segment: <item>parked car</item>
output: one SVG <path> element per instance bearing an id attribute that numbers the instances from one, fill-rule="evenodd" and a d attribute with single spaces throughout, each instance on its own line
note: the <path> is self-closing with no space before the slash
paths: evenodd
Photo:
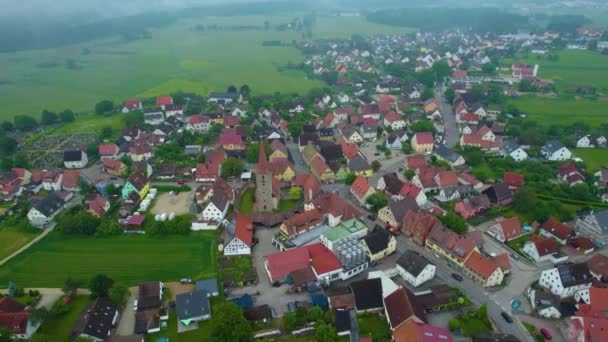
<path id="1" fill-rule="evenodd" d="M 508 313 L 503 311 L 501 314 L 501 315 L 505 321 L 509 323 L 513 323 L 513 319 Z"/>
<path id="2" fill-rule="evenodd" d="M 191 284 L 193 282 L 192 279 L 188 278 L 182 278 L 180 281 L 181 284 Z"/>
<path id="3" fill-rule="evenodd" d="M 184 180 L 180 180 L 176 182 L 178 183 L 177 184 L 181 186 L 185 185 L 186 182 Z"/>
<path id="4" fill-rule="evenodd" d="M 454 279 L 458 281 L 463 281 L 463 277 L 460 275 L 456 273 L 452 273 L 451 276 Z"/>
<path id="5" fill-rule="evenodd" d="M 513 300 L 511 305 L 512 305 L 513 308 L 518 309 L 521 305 L 521 301 L 516 299 L 514 300 Z"/>
<path id="6" fill-rule="evenodd" d="M 513 259 L 517 260 L 519 259 L 519 255 L 518 255 L 515 253 L 510 253 L 510 255 Z"/>
<path id="7" fill-rule="evenodd" d="M 136 298 L 133 303 L 134 312 L 135 311 L 137 311 L 138 307 L 138 301 Z"/>
<path id="8" fill-rule="evenodd" d="M 547 340 L 552 340 L 552 336 L 548 330 L 544 328 L 542 328 L 539 330 L 542 336 Z"/>
<path id="9" fill-rule="evenodd" d="M 372 215 L 371 214 L 366 217 L 371 221 L 375 221 L 377 219 Z"/>

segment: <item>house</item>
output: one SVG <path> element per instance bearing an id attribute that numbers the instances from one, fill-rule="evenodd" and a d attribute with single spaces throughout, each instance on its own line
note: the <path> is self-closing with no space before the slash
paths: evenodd
<path id="1" fill-rule="evenodd" d="M 234 227 L 234 232 L 231 237 L 225 239 L 226 243 L 223 250 L 224 255 L 250 255 L 253 244 L 253 223 L 247 216 L 237 211 L 236 216 L 236 221 Z"/>
<path id="2" fill-rule="evenodd" d="M 79 338 L 88 339 L 97 342 L 104 342 L 110 334 L 118 320 L 119 314 L 118 307 L 108 299 L 103 297 L 99 297 L 82 311 L 78 320 L 71 334 L 71 338 Z"/>
<path id="3" fill-rule="evenodd" d="M 541 156 L 546 160 L 551 161 L 560 161 L 567 160 L 572 158 L 572 153 L 560 142 L 556 140 L 550 140 L 543 146 L 540 152 Z"/>
<path id="4" fill-rule="evenodd" d="M 465 164 L 465 160 L 461 155 L 442 144 L 437 144 L 434 149 L 433 152 L 437 159 L 447 162 L 450 166 L 455 167 L 460 166 Z"/>
<path id="5" fill-rule="evenodd" d="M 343 164 L 339 161 L 335 160 L 328 162 L 328 165 L 331 169 L 335 176 L 336 181 L 344 181 L 347 177 L 350 172 L 347 165 Z"/>
<path id="6" fill-rule="evenodd" d="M 156 126 L 159 125 L 164 122 L 165 119 L 164 114 L 162 111 L 155 111 L 153 112 L 148 112 L 144 113 L 144 124 L 152 126 Z"/>
<path id="7" fill-rule="evenodd" d="M 461 236 L 450 230 L 445 228 L 441 225 L 434 225 L 427 235 L 425 242 L 426 247 L 441 256 L 449 262 L 459 267 L 464 267 L 465 262 L 471 253 L 478 251 L 478 248 L 474 240 L 466 236 Z"/>
<path id="8" fill-rule="evenodd" d="M 203 210 L 202 213 L 203 220 L 207 221 L 222 222 L 228 210 L 230 203 L 228 199 L 225 194 L 221 191 L 214 191 L 213 195 L 209 202 Z"/>
<path id="9" fill-rule="evenodd" d="M 287 182 L 292 180 L 295 176 L 295 172 L 293 168 L 289 163 L 287 159 L 276 159 L 269 163 L 269 167 L 274 177 L 279 181 Z"/>
<path id="10" fill-rule="evenodd" d="M 175 308 L 177 315 L 179 324 L 186 326 L 188 326 L 193 323 L 211 319 L 211 312 L 209 295 L 206 290 L 196 290 L 188 293 L 177 294 L 175 298 Z"/>
<path id="11" fill-rule="evenodd" d="M 219 142 L 222 147 L 227 151 L 244 150 L 245 148 L 242 138 L 239 134 L 231 132 L 227 132 L 220 135 Z"/>
<path id="12" fill-rule="evenodd" d="M 470 197 L 456 203 L 455 206 L 455 211 L 459 214 L 465 219 L 468 219 L 477 215 L 481 212 L 486 210 L 490 208 L 490 201 L 486 194 L 481 194 L 483 195 Z"/>
<path id="13" fill-rule="evenodd" d="M 140 283 L 138 287 L 138 297 L 137 302 L 134 308 L 136 312 L 135 315 L 135 325 L 134 332 L 137 334 L 141 334 L 154 333 L 160 331 L 162 321 L 168 320 L 168 313 L 162 308 L 162 299 L 164 287 L 164 283 L 157 281 L 150 281 L 148 282 Z"/>
<path id="14" fill-rule="evenodd" d="M 513 198 L 513 193 L 506 184 L 502 183 L 498 183 L 483 191 L 482 194 L 487 195 L 489 199 L 492 203 L 504 206 L 508 205 L 512 202 Z"/>
<path id="15" fill-rule="evenodd" d="M 100 144 L 98 147 L 98 152 L 100 159 L 104 160 L 107 159 L 118 159 L 119 157 L 119 149 L 117 145 L 115 144 Z"/>
<path id="16" fill-rule="evenodd" d="M 270 145 L 271 153 L 269 156 L 269 161 L 272 163 L 274 160 L 279 159 L 287 159 L 289 156 L 288 150 L 285 144 L 283 144 L 280 140 L 276 139 L 272 141 Z"/>
<path id="17" fill-rule="evenodd" d="M 78 191 L 80 188 L 80 182 L 81 180 L 80 175 L 80 171 L 78 170 L 65 170 L 63 173 L 62 188 L 66 191 Z"/>
<path id="18" fill-rule="evenodd" d="M 374 189 L 369 183 L 365 177 L 361 176 L 357 176 L 351 186 L 350 191 L 355 197 L 359 202 L 362 206 L 366 204 L 366 200 L 371 194 L 376 193 Z"/>
<path id="19" fill-rule="evenodd" d="M 49 191 L 61 191 L 61 187 L 63 179 L 63 174 L 59 172 L 55 171 L 43 171 L 42 176 L 42 185 L 44 190 Z"/>
<path id="20" fill-rule="evenodd" d="M 209 116 L 203 115 L 193 115 L 188 118 L 188 123 L 185 128 L 188 132 L 195 133 L 201 134 L 206 132 L 210 129 L 211 125 Z"/>
<path id="21" fill-rule="evenodd" d="M 600 281 L 605 281 L 608 277 L 608 256 L 602 255 L 604 254 L 597 253 L 590 259 L 587 262 L 588 267 L 591 274 L 594 278 Z"/>
<path id="22" fill-rule="evenodd" d="M 528 298 L 532 307 L 540 317 L 544 318 L 555 319 L 559 319 L 562 315 L 560 311 L 560 297 L 549 292 L 540 290 L 529 290 Z"/>
<path id="23" fill-rule="evenodd" d="M 419 322 L 413 319 L 408 319 L 393 331 L 393 337 L 394 341 L 421 342 L 452 342 L 452 337 L 450 332 L 448 329 L 442 328 Z M 516 342 L 515 340 L 511 341 L 506 341 L 490 340 L 494 342 Z M 482 342 L 491 342 L 489 340 Z"/>
<path id="24" fill-rule="evenodd" d="M 588 266 L 584 263 L 577 264 L 573 263 L 559 265 L 554 268 L 542 271 L 539 280 L 539 285 L 554 294 L 564 298 L 574 296 L 578 291 L 589 289 L 591 286 L 593 278 L 589 271 Z"/>
<path id="25" fill-rule="evenodd" d="M 406 124 L 406 123 L 402 116 L 393 111 L 389 111 L 384 117 L 384 126 L 389 127 L 394 130 L 399 130 L 405 128 Z"/>
<path id="26" fill-rule="evenodd" d="M 567 225 L 560 222 L 554 217 L 550 217 L 541 227 L 540 231 L 540 235 L 545 237 L 550 238 L 557 240 L 560 244 L 565 245 L 569 239 L 574 238 L 575 234 L 574 229 L 573 229 Z"/>
<path id="27" fill-rule="evenodd" d="M 340 143 L 342 154 L 347 160 L 351 160 L 359 154 L 359 150 L 356 144 L 351 143 L 347 142 L 343 137 L 341 142 L 340 140 Z"/>
<path id="28" fill-rule="evenodd" d="M 255 306 L 244 312 L 244 316 L 249 322 L 261 324 L 270 322 L 274 319 L 273 310 L 266 304 L 263 305 Z"/>
<path id="29" fill-rule="evenodd" d="M 597 171 L 594 175 L 597 179 L 595 186 L 596 186 L 601 189 L 606 189 L 608 186 L 608 169 L 604 168 L 600 169 L 602 170 Z"/>
<path id="30" fill-rule="evenodd" d="M 398 329 L 403 324 L 407 321 L 410 320 L 420 323 L 426 323 L 426 316 L 422 307 L 418 305 L 415 300 L 415 296 L 408 290 L 402 287 L 400 287 L 384 298 L 384 304 L 385 312 L 389 325 L 392 330 Z"/>
<path id="31" fill-rule="evenodd" d="M 324 221 L 324 217 L 321 212 L 316 209 L 312 209 L 295 215 L 288 218 L 283 221 L 280 227 L 280 231 L 284 236 L 289 237 L 294 237 L 301 234 L 314 229 L 322 225 Z"/>
<path id="32" fill-rule="evenodd" d="M 324 183 L 333 183 L 335 180 L 335 175 L 329 166 L 325 162 L 322 157 L 317 155 L 312 160 L 310 166 L 312 174 L 316 177 L 319 182 Z"/>
<path id="33" fill-rule="evenodd" d="M 417 212 L 413 211 L 409 211 L 404 217 L 400 227 L 403 234 L 411 238 L 416 243 L 422 246 L 426 246 L 426 240 L 430 232 L 437 227 L 441 227 L 442 225 L 440 221 L 433 215 L 424 211 Z"/>
<path id="34" fill-rule="evenodd" d="M 79 150 L 73 150 L 69 151 L 64 151 L 64 157 L 63 159 L 64 163 L 64 167 L 68 169 L 72 169 L 83 168 L 87 166 L 88 162 L 87 154 L 83 151 Z"/>
<path id="35" fill-rule="evenodd" d="M 396 172 L 392 172 L 394 173 L 389 173 L 382 176 L 378 181 L 376 188 L 380 191 L 384 192 L 391 197 L 396 197 L 394 198 L 401 199 L 397 197 L 399 197 L 401 190 L 404 186 L 404 182 L 400 180 Z"/>
<path id="36" fill-rule="evenodd" d="M 48 194 L 48 196 L 34 204 L 34 205 L 29 211 L 27 215 L 29 222 L 33 225 L 39 228 L 43 228 L 50 224 L 53 220 L 54 216 L 58 214 L 62 209 L 64 204 L 64 200 L 60 197 L 54 193 Z"/>
<path id="37" fill-rule="evenodd" d="M 394 132 L 390 133 L 385 142 L 385 146 L 389 149 L 394 150 L 398 150 L 398 151 L 402 150 L 403 142 L 406 142 L 408 138 L 406 133 L 404 132 Z"/>
<path id="38" fill-rule="evenodd" d="M 436 270 L 436 266 L 428 261 L 426 258 L 417 252 L 412 250 L 406 250 L 399 258 L 396 263 L 396 268 L 402 278 L 414 287 L 417 287 L 434 278 Z"/>
<path id="39" fill-rule="evenodd" d="M 156 106 L 157 106 L 164 110 L 165 108 L 165 106 L 173 104 L 173 98 L 170 96 L 158 96 L 156 99 Z"/>
<path id="40" fill-rule="evenodd" d="M 124 200 L 128 199 L 131 192 L 135 192 L 139 195 L 139 199 L 144 199 L 148 192 L 150 188 L 149 180 L 143 173 L 139 172 L 135 172 L 128 177 L 122 189 L 122 196 Z"/>
<path id="41" fill-rule="evenodd" d="M 295 181 L 296 185 L 302 188 L 303 197 L 306 204 L 310 204 L 314 199 L 316 199 L 320 192 L 320 185 L 316 178 L 310 174 L 296 174 Z"/>
<path id="42" fill-rule="evenodd" d="M 0 328 L 8 330 L 9 335 L 8 340 L 11 340 L 10 335 L 18 340 L 25 340 L 30 338 L 37 330 L 41 323 L 36 324 L 32 324 L 29 318 L 30 312 L 30 308 L 8 297 L 0 298 Z"/>
<path id="43" fill-rule="evenodd" d="M 524 176 L 524 175 L 518 173 L 510 172 L 504 172 L 503 177 L 503 183 L 507 185 L 511 189 L 517 189 L 523 187 L 525 183 Z"/>
<path id="44" fill-rule="evenodd" d="M 335 255 L 321 243 L 317 243 L 275 253 L 266 257 L 265 264 L 265 269 L 271 282 L 284 282 L 292 272 L 308 268 L 312 268 L 319 284 L 329 284 L 331 281 L 339 279 L 342 272 L 342 266 Z"/>
<path id="45" fill-rule="evenodd" d="M 391 254 L 396 251 L 396 240 L 393 234 L 391 234 L 388 230 L 384 229 L 377 229 L 363 238 L 363 245 L 365 249 L 367 255 L 370 261 L 378 261 Z"/>
<path id="46" fill-rule="evenodd" d="M 550 238 L 540 238 L 535 236 L 529 241 L 524 244 L 523 251 L 525 253 L 532 259 L 536 262 L 541 262 L 555 259 L 555 255 L 559 252 L 560 247 L 554 239 Z"/>
<path id="47" fill-rule="evenodd" d="M 341 222 L 347 221 L 353 218 L 360 218 L 363 214 L 347 201 L 333 192 L 324 192 L 310 203 L 305 206 L 306 211 L 315 209 L 322 213 L 326 218 L 329 226 L 334 227 L 338 226 Z"/>
<path id="48" fill-rule="evenodd" d="M 441 170 L 435 174 L 434 178 L 435 182 L 440 189 L 448 187 L 453 187 L 458 186 L 458 179 L 456 172 L 453 170 Z"/>
<path id="49" fill-rule="evenodd" d="M 312 162 L 316 157 L 321 156 L 318 152 L 314 144 L 307 144 L 301 151 L 302 157 L 305 163 L 310 167 L 310 166 Z"/>
<path id="50" fill-rule="evenodd" d="M 136 99 L 128 99 L 130 100 L 126 100 L 124 106 L 122 110 L 123 113 L 128 113 L 132 111 L 142 110 L 143 108 L 142 103 L 140 100 Z"/>
<path id="51" fill-rule="evenodd" d="M 326 162 L 337 161 L 342 158 L 341 146 L 331 143 L 326 143 L 328 144 L 323 144 L 320 149 L 320 153 Z"/>
<path id="52" fill-rule="evenodd" d="M 507 219 L 502 219 L 497 221 L 488 228 L 487 234 L 493 237 L 500 242 L 504 243 L 517 238 L 525 234 L 519 221 L 519 218 L 517 216 Z"/>
<path id="53" fill-rule="evenodd" d="M 360 132 L 363 138 L 368 140 L 375 141 L 377 137 L 378 127 L 378 122 L 372 119 L 365 119 L 361 127 L 360 128 Z"/>
<path id="54" fill-rule="evenodd" d="M 384 310 L 384 305 L 382 283 L 381 278 L 374 278 L 370 279 L 367 279 L 354 282 L 349 285 L 354 298 L 355 304 L 356 313 L 373 312 L 379 312 Z"/>
<path id="55" fill-rule="evenodd" d="M 364 222 L 357 218 L 353 218 L 341 223 L 337 226 L 324 232 L 320 235 L 320 240 L 325 246 L 331 250 L 336 250 L 337 245 L 341 245 L 348 240 L 357 240 L 364 237 L 368 234 L 368 227 Z"/>
<path id="56" fill-rule="evenodd" d="M 150 145 L 143 143 L 137 143 L 129 147 L 129 155 L 132 161 L 137 162 L 144 161 L 148 160 L 152 158 L 152 150 L 150 146 Z"/>
<path id="57" fill-rule="evenodd" d="M 419 132 L 415 133 L 411 140 L 411 146 L 413 150 L 417 153 L 429 153 L 433 151 L 434 144 L 434 140 L 431 132 Z"/>
<path id="58" fill-rule="evenodd" d="M 349 126 L 346 126 L 340 130 L 342 134 L 343 137 L 350 143 L 357 144 L 363 142 L 363 137 L 360 133 Z"/>
<path id="59" fill-rule="evenodd" d="M 363 176 L 368 178 L 373 175 L 373 170 L 370 164 L 367 159 L 363 157 L 360 152 L 351 159 L 347 163 L 349 171 L 353 173 L 358 176 Z"/>
<path id="60" fill-rule="evenodd" d="M 241 94 L 239 93 L 229 93 L 213 92 L 208 95 L 207 100 L 209 102 L 213 103 L 217 103 L 221 105 L 227 105 L 234 102 L 238 102 L 238 103 L 242 102 L 243 98 Z"/>
<path id="61" fill-rule="evenodd" d="M 398 201 L 389 200 L 389 204 L 385 207 L 380 209 L 378 213 L 378 218 L 385 223 L 394 227 L 398 227 L 401 225 L 402 221 L 406 214 L 410 211 L 417 211 L 420 209 L 415 199 L 408 197 Z"/>
<path id="62" fill-rule="evenodd" d="M 463 273 L 471 278 L 476 282 L 480 284 L 484 287 L 490 287 L 499 286 L 502 282 L 504 278 L 504 274 L 500 266 L 493 260 L 474 250 L 466 260 L 464 264 Z"/>
<path id="63" fill-rule="evenodd" d="M 471 195 L 474 191 L 473 185 L 468 184 L 459 185 L 453 186 L 443 187 L 435 198 L 437 200 L 441 202 L 445 202 L 454 200 Z"/>
<path id="64" fill-rule="evenodd" d="M 608 243 L 608 210 L 604 210 L 602 211 L 593 211 L 581 217 L 577 218 L 576 225 L 577 234 L 589 237 L 596 243 Z"/>
<path id="65" fill-rule="evenodd" d="M 110 208 L 110 203 L 102 197 L 98 195 L 95 195 L 95 198 L 89 204 L 89 206 L 87 212 L 96 217 L 99 218 L 103 217 L 105 214 Z"/>
<path id="66" fill-rule="evenodd" d="M 354 310 L 347 308 L 333 308 L 334 325 L 338 336 L 346 336 L 351 334 L 351 322 L 356 321 L 356 318 Z"/>
<path id="67" fill-rule="evenodd" d="M 569 161 L 562 164 L 557 167 L 557 177 L 563 182 L 571 186 L 584 183 L 586 179 L 584 172 L 578 168 L 576 164 L 571 161 Z"/>

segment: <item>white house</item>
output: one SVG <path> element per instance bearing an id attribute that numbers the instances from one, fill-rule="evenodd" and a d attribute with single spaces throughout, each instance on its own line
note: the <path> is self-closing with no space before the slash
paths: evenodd
<path id="1" fill-rule="evenodd" d="M 541 317 L 546 318 L 558 319 L 561 318 L 560 305 L 560 299 L 557 295 L 547 292 L 540 290 L 532 290 L 531 287 L 528 291 L 528 298 L 532 306 Z"/>
<path id="2" fill-rule="evenodd" d="M 64 151 L 64 167 L 68 169 L 73 169 L 82 168 L 86 167 L 88 163 L 88 159 L 87 155 L 84 151 L 78 150 L 73 150 L 69 151 Z"/>
<path id="3" fill-rule="evenodd" d="M 149 112 L 144 114 L 144 123 L 147 125 L 158 125 L 164 122 L 164 116 L 163 112 L 159 111 L 157 112 Z"/>
<path id="4" fill-rule="evenodd" d="M 585 135 L 577 139 L 576 147 L 579 148 L 584 148 L 595 147 L 593 143 L 592 138 L 590 135 Z"/>
<path id="5" fill-rule="evenodd" d="M 513 158 L 517 162 L 525 160 L 528 158 L 528 155 L 524 149 L 514 142 L 513 141 L 509 141 L 504 144 L 500 152 L 501 155 L 506 158 L 509 157 Z"/>
<path id="6" fill-rule="evenodd" d="M 43 177 L 42 184 L 43 189 L 47 191 L 61 191 L 63 180 L 63 174 L 61 173 L 56 172 L 52 171 L 48 171 L 43 173 Z"/>
<path id="7" fill-rule="evenodd" d="M 338 96 L 338 101 L 342 104 L 346 104 L 350 102 L 350 97 L 346 94 L 343 92 L 341 92 Z"/>
<path id="8" fill-rule="evenodd" d="M 567 160 L 572 158 L 572 153 L 560 142 L 556 140 L 551 140 L 546 143 L 542 148 L 540 153 L 545 160 L 552 161 L 560 161 Z"/>
<path id="9" fill-rule="evenodd" d="M 396 268 L 401 277 L 413 286 L 417 287 L 426 282 L 434 278 L 436 270 L 436 266 L 431 263 L 422 255 L 412 250 L 406 250 L 397 261 Z"/>
<path id="10" fill-rule="evenodd" d="M 203 218 L 204 220 L 209 221 L 222 222 L 228 210 L 230 204 L 228 199 L 224 193 L 220 191 L 215 191 L 209 202 L 202 212 Z"/>
<path id="11" fill-rule="evenodd" d="M 52 193 L 51 194 L 34 205 L 30 210 L 27 215 L 29 222 L 33 225 L 37 227 L 42 228 L 46 226 L 51 223 L 55 215 L 59 213 L 65 202 L 58 196 Z"/>
<path id="12" fill-rule="evenodd" d="M 224 255 L 250 255 L 251 251 L 253 234 L 253 223 L 248 217 L 241 213 L 237 212 L 236 219 L 234 224 L 229 224 L 225 232 L 230 232 L 233 234 L 228 234 L 224 248 Z"/>
<path id="13" fill-rule="evenodd" d="M 550 292 L 563 298 L 574 296 L 579 291 L 591 288 L 593 278 L 589 271 L 587 264 L 583 263 L 578 264 L 564 264 L 554 268 L 546 270 L 542 272 L 539 281 L 540 286 L 550 291 Z"/>
<path id="14" fill-rule="evenodd" d="M 202 115 L 193 115 L 188 118 L 188 123 L 185 128 L 187 131 L 197 133 L 203 133 L 207 132 L 210 128 L 211 124 L 210 123 L 210 119 L 208 116 Z"/>
<path id="15" fill-rule="evenodd" d="M 550 238 L 543 239 L 537 239 L 533 241 L 529 241 L 524 244 L 523 251 L 525 253 L 536 262 L 541 262 L 549 260 L 555 259 L 554 255 L 559 252 L 559 247 L 556 241 Z"/>

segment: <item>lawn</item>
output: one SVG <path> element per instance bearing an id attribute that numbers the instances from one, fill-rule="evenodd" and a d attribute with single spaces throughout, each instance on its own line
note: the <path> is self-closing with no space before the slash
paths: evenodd
<path id="1" fill-rule="evenodd" d="M 211 321 L 200 322 L 198 329 L 182 333 L 177 333 L 177 314 L 172 310 L 169 315 L 168 326 L 157 333 L 145 335 L 145 341 L 155 342 L 160 338 L 166 338 L 170 341 L 197 342 L 210 340 L 211 330 Z"/>
<path id="2" fill-rule="evenodd" d="M 290 199 L 281 199 L 279 202 L 277 210 L 274 211 L 277 212 L 283 212 L 291 210 L 297 207 L 299 201 Z"/>
<path id="3" fill-rule="evenodd" d="M 249 188 L 245 192 L 244 191 L 240 197 L 239 207 L 239 211 L 246 214 L 250 214 L 253 213 L 253 207 L 255 200 L 255 188 Z"/>
<path id="4" fill-rule="evenodd" d="M 591 174 L 596 172 L 602 168 L 608 168 L 608 149 L 577 148 L 579 149 L 573 149 L 572 151 L 575 156 L 582 159 L 584 162 L 588 173 Z"/>
<path id="5" fill-rule="evenodd" d="M 70 304 L 70 311 L 63 316 L 49 319 L 44 322 L 35 335 L 42 335 L 46 336 L 48 341 L 69 341 L 71 340 L 70 336 L 76 322 L 77 322 L 81 312 L 91 303 L 91 299 L 87 296 L 81 296 L 74 298 Z"/>
<path id="6" fill-rule="evenodd" d="M 526 242 L 530 241 L 531 237 L 531 234 L 527 234 L 512 240 L 508 241 L 506 244 L 513 249 L 521 254 L 523 253 L 523 248 Z"/>
<path id="7" fill-rule="evenodd" d="M 374 341 L 391 341 L 392 334 L 389 326 L 387 322 L 385 317 L 379 315 L 373 314 L 364 314 L 357 317 L 361 337 L 362 336 L 371 336 Z"/>
<path id="8" fill-rule="evenodd" d="M 187 236 L 148 237 L 139 235 L 124 235 L 106 238 L 72 237 L 53 232 L 26 251 L 16 257 L 0 268 L 0 279 L 11 280 L 24 287 L 61 287 L 67 276 L 86 281 L 96 274 L 105 273 L 117 282 L 129 285 L 135 285 L 144 280 L 176 280 L 186 277 L 196 279 L 216 276 L 216 255 L 215 232 L 194 233 Z"/>
<path id="9" fill-rule="evenodd" d="M 119 133 L 124 127 L 124 123 L 122 120 L 121 114 L 116 114 L 109 116 L 103 116 L 91 114 L 77 116 L 75 121 L 71 123 L 62 125 L 62 126 L 52 132 L 52 134 L 68 134 L 76 132 L 79 133 L 87 133 L 100 132 L 100 129 L 106 126 L 112 127 L 114 133 Z"/>
<path id="10" fill-rule="evenodd" d="M 544 125 L 557 124 L 565 125 L 577 122 L 583 122 L 592 126 L 597 126 L 608 121 L 608 100 L 602 99 L 596 100 L 576 99 L 572 97 L 567 97 L 556 99 L 532 96 L 525 96 L 516 99 L 510 100 L 509 103 L 514 105 L 520 110 L 526 113 L 528 118 Z"/>
<path id="11" fill-rule="evenodd" d="M 281 92 L 305 92 L 312 88 L 324 86 L 321 81 L 308 79 L 303 72 L 281 68 L 290 62 L 295 64 L 303 62 L 304 56 L 294 47 L 262 47 L 264 41 L 277 40 L 290 43 L 301 38 L 301 33 L 257 30 L 195 31 L 194 26 L 217 24 L 221 26 L 244 25 L 263 26 L 266 19 L 273 25 L 290 22 L 294 17 L 264 16 L 253 16 L 215 17 L 183 18 L 168 27 L 148 29 L 152 38 L 126 42 L 121 36 L 57 48 L 43 49 L 0 54 L 0 91 L 3 95 L 3 105 L 0 111 L 0 119 L 10 118 L 16 114 L 39 114 L 43 108 L 57 111 L 69 108 L 76 111 L 91 111 L 95 103 L 103 99 L 109 99 L 119 102 L 134 96 L 155 96 L 177 91 L 194 92 L 205 95 L 210 91 L 223 91 L 230 85 L 249 84 L 254 94 Z M 313 32 L 313 38 L 336 37 L 349 37 L 354 33 L 395 33 L 412 31 L 408 29 L 368 23 L 364 17 L 318 17 Z M 69 60 L 78 67 L 68 69 Z"/>
<path id="12" fill-rule="evenodd" d="M 15 229 L 9 228 L 0 228 L 0 261 L 7 257 L 20 248 L 36 237 L 37 234 L 31 233 L 22 232 Z"/>

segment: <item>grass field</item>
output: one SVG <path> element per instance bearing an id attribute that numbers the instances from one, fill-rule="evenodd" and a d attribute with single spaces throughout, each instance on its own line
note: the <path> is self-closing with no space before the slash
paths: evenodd
<path id="1" fill-rule="evenodd" d="M 74 122 L 60 126 L 60 127 L 52 132 L 52 134 L 67 134 L 76 132 L 81 133 L 88 133 L 99 132 L 102 127 L 111 126 L 114 132 L 119 132 L 124 128 L 124 124 L 121 118 L 121 114 L 116 114 L 109 116 L 103 116 L 92 114 L 87 114 L 85 115 L 79 115 Z"/>
<path id="2" fill-rule="evenodd" d="M 24 287 L 61 287 L 67 276 L 86 281 L 96 274 L 105 273 L 117 282 L 133 285 L 145 280 L 176 280 L 186 277 L 194 279 L 216 276 L 216 249 L 214 232 L 196 233 L 186 236 L 168 236 L 156 238 L 142 236 L 126 235 L 104 238 L 67 237 L 54 232 L 0 268 L 0 278 L 5 282 L 11 280 Z"/>
<path id="3" fill-rule="evenodd" d="M 593 126 L 598 126 L 602 123 L 608 122 L 608 100 L 590 100 L 567 98 L 552 99 L 533 96 L 526 96 L 508 101 L 527 114 L 528 119 L 536 121 L 543 125 L 556 124 L 560 124 L 564 125 L 579 122 L 584 122 Z"/>
<path id="4" fill-rule="evenodd" d="M 580 149 L 573 149 L 572 151 L 575 156 L 579 158 L 583 159 L 588 172 L 590 174 L 594 173 L 602 168 L 608 168 L 608 149 L 579 148 Z"/>
<path id="5" fill-rule="evenodd" d="M 36 237 L 36 234 L 22 232 L 14 229 L 8 228 L 0 228 L 0 261 L 7 257 L 20 248 Z"/>
<path id="6" fill-rule="evenodd" d="M 42 335 L 46 337 L 48 341 L 71 341 L 71 332 L 81 313 L 92 301 L 88 296 L 81 296 L 74 298 L 70 304 L 70 311 L 61 317 L 51 318 L 45 321 L 40 327 L 36 334 L 37 335 Z"/>
<path id="7" fill-rule="evenodd" d="M 510 65 L 514 62 L 525 62 L 529 64 L 539 64 L 539 77 L 555 80 L 558 87 L 558 89 L 567 84 L 586 85 L 595 87 L 599 90 L 608 90 L 608 57 L 597 52 L 580 50 L 563 50 L 558 52 L 559 58 L 557 61 L 549 61 L 545 59 L 538 59 L 537 55 L 531 54 L 515 59 L 505 59 L 500 62 L 504 65 Z"/>
<path id="8" fill-rule="evenodd" d="M 128 42 L 115 38 L 58 48 L 0 54 L 0 91 L 3 101 L 0 119 L 9 118 L 16 114 L 39 114 L 42 109 L 61 110 L 68 108 L 79 111 L 90 111 L 98 100 L 107 98 L 118 102 L 133 96 L 155 96 L 177 91 L 194 92 L 204 95 L 213 90 L 223 91 L 230 85 L 249 84 L 253 93 L 292 92 L 303 92 L 322 85 L 321 81 L 307 79 L 304 73 L 291 70 L 279 71 L 278 67 L 301 62 L 304 58 L 297 49 L 289 47 L 263 47 L 262 42 L 268 40 L 280 40 L 286 42 L 301 39 L 300 33 L 271 31 L 194 31 L 193 27 L 200 24 L 239 25 L 253 25 L 262 26 L 266 19 L 273 25 L 290 22 L 292 17 L 274 17 L 250 16 L 246 17 L 235 17 L 183 19 L 168 27 L 150 30 L 152 38 Z M 348 37 L 355 33 L 393 33 L 410 31 L 409 29 L 379 25 L 367 22 L 364 17 L 318 17 L 313 31 L 314 37 Z M 70 58 L 77 67 L 67 68 Z"/>

